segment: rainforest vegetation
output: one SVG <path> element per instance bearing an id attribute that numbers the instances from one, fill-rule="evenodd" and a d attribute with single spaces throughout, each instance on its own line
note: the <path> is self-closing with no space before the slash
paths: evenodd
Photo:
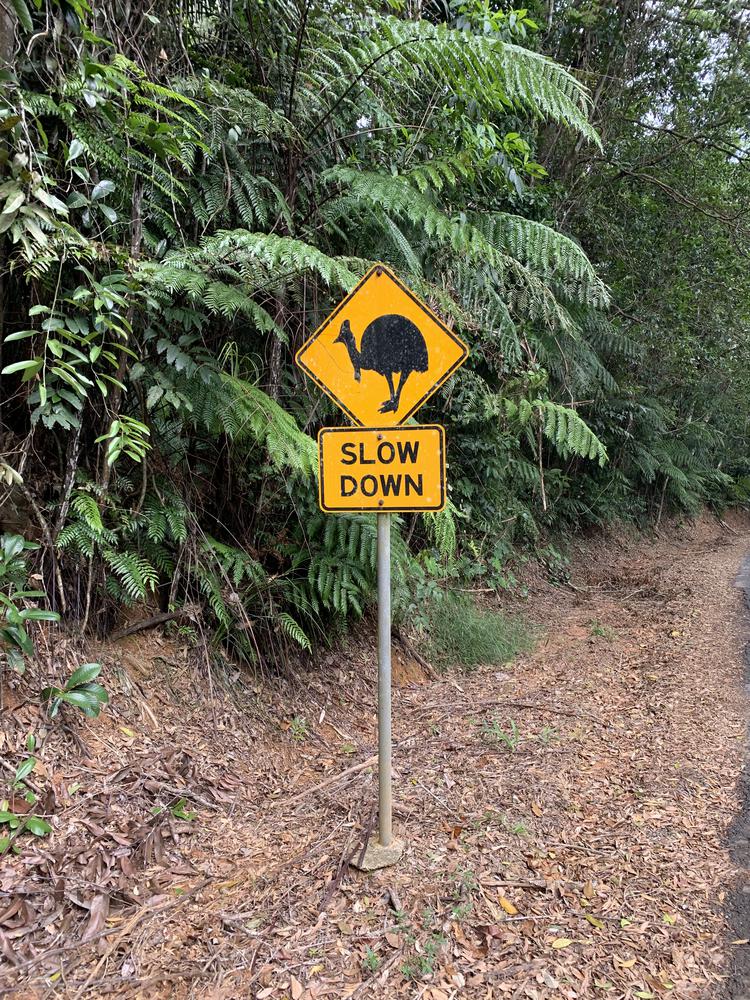
<path id="1" fill-rule="evenodd" d="M 745 503 L 750 496 L 749 18 L 741 3 L 676 0 L 534 0 L 523 10 L 487 0 L 327 0 L 146 0 L 88 5 L 86 0 L 1 0 L 0 5 L 0 531 L 7 539 L 0 571 L 6 649 L 24 648 L 24 587 L 47 597 L 33 613 L 55 613 L 103 636 L 115 628 L 126 607 L 143 601 L 166 614 L 190 607 L 192 627 L 219 654 L 272 667 L 294 647 L 309 648 L 365 613 L 374 585 L 375 527 L 370 516 L 323 516 L 316 501 L 316 431 L 346 419 L 294 364 L 294 352 L 375 261 L 385 262 L 470 345 L 470 360 L 419 413 L 420 422 L 446 425 L 450 503 L 445 513 L 395 518 L 393 537 L 397 612 L 426 623 L 453 588 L 509 586 L 514 556 L 532 551 L 559 570 L 565 539 L 584 528 L 624 520 L 645 526 L 671 514 Z"/>

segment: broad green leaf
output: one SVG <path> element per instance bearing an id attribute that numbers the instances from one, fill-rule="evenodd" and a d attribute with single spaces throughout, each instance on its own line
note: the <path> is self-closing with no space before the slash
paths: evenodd
<path id="1" fill-rule="evenodd" d="M 33 192 L 35 197 L 50 209 L 64 216 L 68 216 L 68 208 L 60 199 L 46 191 L 43 187 L 38 187 Z"/>
<path id="2" fill-rule="evenodd" d="M 93 680 L 98 676 L 102 668 L 100 663 L 88 663 L 77 668 L 71 676 L 66 685 L 64 690 L 68 691 L 80 685 L 88 683 Z"/>
<path id="3" fill-rule="evenodd" d="M 18 535 L 5 535 L 3 541 L 3 555 L 5 559 L 9 561 L 21 553 L 24 549 L 24 540 L 22 536 Z"/>
<path id="4" fill-rule="evenodd" d="M 89 694 L 98 701 L 104 703 L 108 703 L 109 700 L 107 691 L 102 685 L 95 683 L 87 683 L 89 684 L 79 685 L 75 690 Z"/>
<path id="5" fill-rule="evenodd" d="M 96 717 L 99 713 L 101 709 L 100 701 L 87 692 L 76 690 L 67 691 L 61 696 L 62 700 L 79 709 L 86 715 L 90 717 Z"/>
<path id="6" fill-rule="evenodd" d="M 33 32 L 33 23 L 30 12 L 25 0 L 11 0 L 11 4 L 18 18 L 19 23 L 25 32 Z"/>
<path id="7" fill-rule="evenodd" d="M 76 159 L 83 151 L 84 147 L 80 140 L 77 139 L 73 139 L 70 145 L 66 163 L 69 163 Z"/>
<path id="8" fill-rule="evenodd" d="M 104 179 L 98 182 L 95 186 L 91 194 L 92 200 L 100 200 L 115 190 L 115 185 L 113 181 Z"/>
<path id="9" fill-rule="evenodd" d="M 13 363 L 3 368 L 0 374 L 7 375 L 20 371 L 25 371 L 31 369 L 37 371 L 43 363 L 43 359 L 38 357 Z"/>
<path id="10" fill-rule="evenodd" d="M 32 833 L 37 836 L 43 836 L 49 834 L 52 830 L 51 825 L 46 821 L 40 817 L 36 816 L 30 816 L 26 818 L 24 826 Z"/>
<path id="11" fill-rule="evenodd" d="M 61 619 L 59 613 L 53 611 L 41 609 L 23 609 L 22 614 L 24 620 L 43 621 L 57 622 Z"/>
<path id="12" fill-rule="evenodd" d="M 29 775 L 34 769 L 36 762 L 36 758 L 32 756 L 26 759 L 18 768 L 15 773 L 15 781 L 17 782 L 21 781 Z"/>
<path id="13" fill-rule="evenodd" d="M 19 341 L 36 335 L 37 331 L 33 330 L 24 330 L 15 332 L 4 337 L 4 342 L 6 343 L 14 341 Z"/>
<path id="14" fill-rule="evenodd" d="M 18 190 L 8 198 L 3 208 L 3 214 L 8 214 L 16 212 L 26 200 L 26 195 L 22 190 Z"/>

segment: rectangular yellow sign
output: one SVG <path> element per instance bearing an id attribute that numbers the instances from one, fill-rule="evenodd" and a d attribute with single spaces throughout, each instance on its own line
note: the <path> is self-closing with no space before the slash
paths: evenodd
<path id="1" fill-rule="evenodd" d="M 321 509 L 326 512 L 376 511 L 381 512 L 438 511 L 445 507 L 445 446 L 444 429 L 436 424 L 419 426 L 371 428 L 323 428 L 319 433 L 319 496 Z"/>

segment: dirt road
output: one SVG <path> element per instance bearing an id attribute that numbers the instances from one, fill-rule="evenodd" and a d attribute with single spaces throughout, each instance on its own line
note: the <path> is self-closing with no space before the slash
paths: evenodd
<path id="1" fill-rule="evenodd" d="M 401 663 L 403 683 L 394 697 L 396 825 L 408 848 L 400 866 L 370 876 L 347 865 L 361 848 L 376 789 L 370 758 L 376 749 L 373 682 L 368 652 L 355 644 L 281 687 L 258 687 L 258 699 L 241 709 L 214 679 L 214 706 L 206 707 L 197 678 L 184 694 L 190 668 L 177 649 L 132 641 L 121 649 L 129 699 L 114 699 L 110 719 L 84 724 L 89 762 L 67 761 L 65 780 L 85 776 L 89 817 L 73 802 L 59 816 L 56 863 L 78 895 L 84 914 L 16 938 L 22 964 L 9 980 L 20 995 L 257 998 L 380 997 L 569 999 L 574 998 L 716 1000 L 750 994 L 743 957 L 750 926 L 739 868 L 748 863 L 750 824 L 739 816 L 748 706 L 743 683 L 743 652 L 750 626 L 735 576 L 750 547 L 750 526 L 736 519 L 730 529 L 706 519 L 654 540 L 592 541 L 578 545 L 570 585 L 532 581 L 530 598 L 511 607 L 537 624 L 541 637 L 533 651 L 505 668 L 431 679 L 414 662 Z M 127 821 L 157 802 L 165 787 L 179 790 L 198 812 L 194 819 L 169 816 L 152 851 L 125 850 Z M 81 846 L 94 838 L 121 848 L 92 881 L 108 898 L 108 922 L 93 922 L 92 889 L 76 867 Z M 54 869 L 37 858 L 0 879 L 0 890 L 11 899 L 22 872 L 29 906 L 55 889 Z M 159 693 L 167 669 L 170 688 L 184 693 L 179 713 Z M 90 945 L 69 948 L 85 926 L 94 927 Z"/>

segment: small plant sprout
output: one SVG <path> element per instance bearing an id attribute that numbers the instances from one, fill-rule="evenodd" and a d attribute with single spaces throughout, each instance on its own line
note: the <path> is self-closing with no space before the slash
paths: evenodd
<path id="1" fill-rule="evenodd" d="M 366 949 L 365 955 L 362 961 L 362 966 L 365 971 L 371 974 L 373 974 L 377 972 L 380 966 L 380 959 L 376 952 L 369 946 Z"/>
<path id="2" fill-rule="evenodd" d="M 22 794 L 28 804 L 33 804 L 38 800 L 33 790 L 27 783 L 25 779 L 31 774 L 35 767 L 36 763 L 36 757 L 30 756 L 20 764 L 15 773 L 12 785 L 12 792 Z"/>
<path id="3" fill-rule="evenodd" d="M 470 869 L 463 869 L 458 874 L 458 880 L 457 891 L 459 895 L 463 897 L 470 896 L 477 890 L 479 884 L 475 873 Z"/>
<path id="4" fill-rule="evenodd" d="M 509 720 L 509 731 L 504 730 L 498 721 L 493 719 L 487 719 L 482 722 L 482 729 L 481 733 L 483 741 L 501 744 L 510 752 L 515 752 L 520 744 L 521 738 L 517 725 L 514 720 Z"/>
<path id="5" fill-rule="evenodd" d="M 26 830 L 36 836 L 44 836 L 50 833 L 52 828 L 48 822 L 40 816 L 23 812 L 19 813 L 10 808 L 8 798 L 0 801 L 0 856 L 4 855 L 11 848 L 15 854 L 19 851 L 15 841 Z M 11 787 L 14 799 L 21 794 L 29 805 L 36 804 L 37 796 L 26 780 L 36 766 L 36 757 L 30 756 L 19 765 L 15 772 Z"/>
<path id="6" fill-rule="evenodd" d="M 51 832 L 52 828 L 48 822 L 40 816 L 19 814 L 9 810 L 7 799 L 0 803 L 0 857 L 12 849 L 14 853 L 18 853 L 19 849 L 15 842 L 20 835 L 27 831 L 36 836 L 46 836 Z"/>
<path id="7" fill-rule="evenodd" d="M 514 835 L 522 838 L 530 835 L 530 831 L 527 825 L 521 819 L 511 824 L 510 829 Z"/>
<path id="8" fill-rule="evenodd" d="M 407 978 L 414 981 L 428 979 L 434 975 L 436 962 L 441 948 L 446 944 L 446 939 L 443 934 L 433 931 L 425 940 L 415 942 L 414 953 L 401 967 L 402 974 Z"/>
<path id="9" fill-rule="evenodd" d="M 98 716 L 104 704 L 108 703 L 108 696 L 104 686 L 93 682 L 102 669 L 100 664 L 94 663 L 88 663 L 78 668 L 71 676 L 63 688 L 53 686 L 45 688 L 42 692 L 42 701 L 47 704 L 49 717 L 53 718 L 57 715 L 62 704 L 67 703 L 79 709 L 85 715 L 91 719 Z"/>
<path id="10" fill-rule="evenodd" d="M 614 630 L 607 626 L 601 624 L 597 619 L 593 619 L 590 624 L 590 632 L 592 636 L 605 638 L 607 641 L 611 641 L 615 638 L 615 634 Z"/>
<path id="11" fill-rule="evenodd" d="M 171 806 L 170 811 L 173 817 L 187 821 L 192 822 L 198 815 L 197 811 L 188 808 L 188 804 L 186 798 L 180 798 L 177 803 Z"/>
<path id="12" fill-rule="evenodd" d="M 198 815 L 197 811 L 190 809 L 188 802 L 185 798 L 180 798 L 177 802 L 168 807 L 171 814 L 174 818 L 180 819 L 185 821 L 192 822 Z M 162 805 L 155 805 L 150 810 L 151 814 L 155 817 L 160 815 L 165 812 L 166 807 Z"/>
<path id="13" fill-rule="evenodd" d="M 31 637 L 27 630 L 27 623 L 34 621 L 59 621 L 59 615 L 55 612 L 27 606 L 30 601 L 46 597 L 43 591 L 26 589 L 27 570 L 25 560 L 25 553 L 40 548 L 36 543 L 27 542 L 20 535 L 1 535 L 0 540 L 0 663 L 4 660 L 11 669 L 22 674 L 25 669 L 25 659 L 33 655 L 34 649 Z"/>
<path id="14" fill-rule="evenodd" d="M 308 736 L 309 730 L 307 721 L 304 717 L 296 716 L 290 721 L 289 730 L 293 738 L 298 741 L 302 741 Z"/>
<path id="15" fill-rule="evenodd" d="M 548 746 L 558 741 L 560 737 L 557 729 L 552 726 L 545 726 L 538 735 L 538 739 L 544 746 Z"/>

